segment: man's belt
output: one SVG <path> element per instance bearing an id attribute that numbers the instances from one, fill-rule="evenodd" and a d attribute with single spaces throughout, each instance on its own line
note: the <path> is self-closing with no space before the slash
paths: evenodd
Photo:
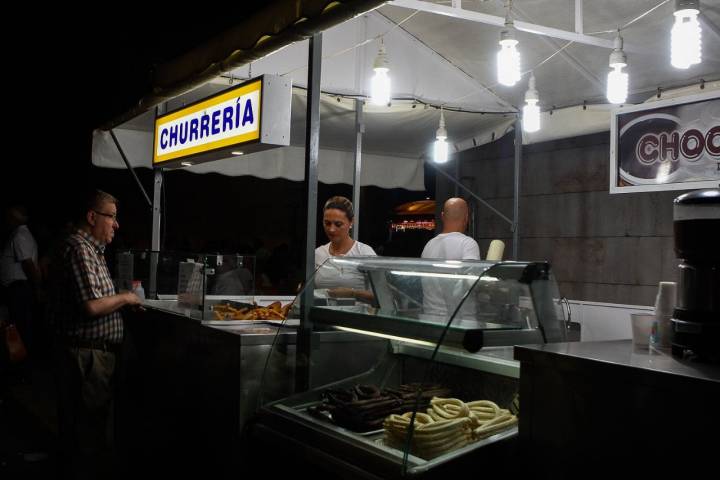
<path id="1" fill-rule="evenodd" d="M 75 338 L 68 338 L 66 342 L 70 348 L 85 348 L 106 351 L 106 352 L 119 353 L 122 344 L 116 343 L 112 343 L 107 341 L 101 340 L 91 340 Z"/>

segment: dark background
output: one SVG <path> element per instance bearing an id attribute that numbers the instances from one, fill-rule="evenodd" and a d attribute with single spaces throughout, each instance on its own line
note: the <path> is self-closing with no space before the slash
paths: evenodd
<path id="1" fill-rule="evenodd" d="M 131 108 L 150 88 L 154 66 L 174 58 L 218 34 L 271 2 L 239 2 L 216 9 L 179 10 L 177 4 L 128 5 L 103 11 L 95 7 L 80 10 L 52 7 L 20 15 L 22 35 L 3 33 L 5 44 L 9 46 L 5 79 L 8 120 L 5 129 L 6 149 L 0 181 L 0 207 L 18 203 L 27 206 L 31 217 L 30 225 L 42 252 L 60 236 L 64 225 L 77 211 L 83 192 L 92 187 L 105 190 L 120 198 L 120 229 L 108 255 L 111 260 L 114 249 L 150 247 L 151 212 L 128 170 L 97 169 L 91 166 L 92 130 Z M 305 233 L 303 184 L 280 179 L 264 180 L 253 177 L 225 177 L 216 174 L 198 175 L 175 171 L 165 172 L 164 185 L 163 249 L 196 252 L 223 252 L 254 253 L 260 245 L 277 255 L 274 263 L 287 266 L 285 275 L 297 276 Z M 425 238 L 395 238 L 394 244 L 388 245 L 388 225 L 395 207 L 405 202 L 434 196 L 434 172 L 426 170 L 426 193 L 366 187 L 362 188 L 360 240 L 389 254 L 419 256 Z M 319 209 L 331 195 L 353 196 L 350 185 L 319 185 Z M 152 198 L 153 174 L 147 169 L 135 169 L 146 191 Z M 317 243 L 327 242 L 318 217 Z"/>

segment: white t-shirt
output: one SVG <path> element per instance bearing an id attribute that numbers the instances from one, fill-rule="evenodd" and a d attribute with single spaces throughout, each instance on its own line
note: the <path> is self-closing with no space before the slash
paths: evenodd
<path id="1" fill-rule="evenodd" d="M 446 320 L 453 312 L 465 291 L 470 287 L 469 280 L 453 280 L 441 278 L 423 278 L 422 282 L 423 294 L 423 311 L 426 316 Z M 480 260 L 479 246 L 476 241 L 470 237 L 459 232 L 451 232 L 437 235 L 427 243 L 422 253 L 422 258 L 450 260 Z M 476 317 L 476 304 L 473 298 L 467 297 L 457 317 L 461 319 L 470 320 Z"/>
<path id="2" fill-rule="evenodd" d="M 472 238 L 459 232 L 451 232 L 437 235 L 426 244 L 421 256 L 422 258 L 452 260 L 480 260 L 480 255 L 479 247 L 476 241 Z"/>
<path id="3" fill-rule="evenodd" d="M 36 265 L 38 256 L 37 245 L 30 231 L 26 225 L 20 225 L 13 233 L 10 238 L 3 247 L 2 254 L 0 258 L 0 282 L 4 287 L 17 280 L 28 280 L 22 268 L 22 260 L 32 259 Z"/>
<path id="4" fill-rule="evenodd" d="M 344 287 L 348 288 L 361 289 L 366 288 L 364 275 L 351 265 L 342 265 L 341 268 L 336 268 L 336 265 L 328 266 L 318 269 L 328 258 L 332 257 L 329 250 L 330 243 L 318 247 L 315 251 L 315 267 L 317 271 L 314 278 L 315 285 L 315 289 Z M 337 256 L 375 256 L 377 255 L 371 247 L 356 240 L 352 247 L 346 254 Z"/>

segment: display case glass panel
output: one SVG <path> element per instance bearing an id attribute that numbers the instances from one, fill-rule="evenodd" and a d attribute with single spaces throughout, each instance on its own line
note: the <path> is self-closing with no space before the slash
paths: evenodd
<path id="1" fill-rule="evenodd" d="M 271 305 L 289 304 L 293 297 L 262 297 L 255 295 L 255 256 L 236 254 L 194 253 L 164 251 L 131 250 L 117 253 L 115 258 L 114 279 L 118 290 L 142 291 L 146 305 L 175 312 L 203 321 L 233 321 L 251 317 L 247 312 L 253 311 L 255 317 L 261 317 L 253 310 Z"/>
<path id="2" fill-rule="evenodd" d="M 516 399 L 519 369 L 512 359 L 512 345 L 565 340 L 557 286 L 547 263 L 527 262 L 452 261 L 371 257 L 332 257 L 319 267 L 296 300 L 290 316 L 302 317 L 295 349 L 278 342 L 268 358 L 267 369 L 294 366 L 297 395 L 279 399 L 272 385 L 262 382 L 262 417 L 294 436 L 316 438 L 318 450 L 331 449 L 349 462 L 361 461 L 376 474 L 402 474 L 423 471 L 473 452 L 487 444 L 513 439 L 517 434 Z"/>

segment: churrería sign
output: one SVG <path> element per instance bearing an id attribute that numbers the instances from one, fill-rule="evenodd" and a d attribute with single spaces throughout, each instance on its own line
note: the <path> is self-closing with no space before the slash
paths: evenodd
<path id="1" fill-rule="evenodd" d="M 291 84 L 289 80 L 279 76 L 265 75 L 156 118 L 155 123 L 153 165 L 157 167 L 171 167 L 191 165 L 280 146 L 289 146 L 290 133 Z"/>
<path id="2" fill-rule="evenodd" d="M 620 193 L 646 191 L 690 189 L 719 187 L 720 181 L 720 91 L 705 94 L 654 102 L 633 107 L 617 109 L 613 112 L 611 128 L 611 150 L 610 193 Z"/>

